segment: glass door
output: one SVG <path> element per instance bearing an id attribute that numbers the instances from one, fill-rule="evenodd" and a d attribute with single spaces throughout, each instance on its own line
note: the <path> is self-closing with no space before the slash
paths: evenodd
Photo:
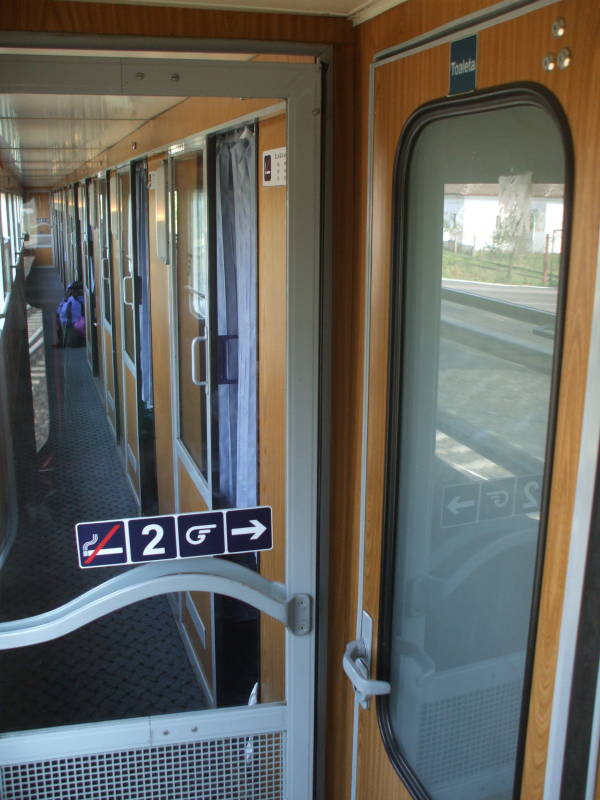
<path id="1" fill-rule="evenodd" d="M 544 532 L 546 492 L 552 453 L 552 409 L 558 385 L 552 381 L 560 290 L 563 286 L 560 248 L 564 229 L 565 155 L 560 129 L 548 112 L 515 95 L 514 105 L 476 109 L 458 116 L 433 115 L 420 130 L 409 156 L 396 176 L 397 207 L 404 205 L 405 230 L 398 231 L 395 263 L 397 288 L 392 307 L 392 382 L 389 425 L 398 438 L 388 441 L 386 544 L 391 566 L 385 576 L 380 667 L 391 683 L 390 699 L 381 703 L 392 755 L 402 753 L 431 797 L 512 797 L 526 669 L 526 656 L 536 591 L 536 562 Z"/>
<path id="2" fill-rule="evenodd" d="M 235 332 L 228 332 L 222 369 L 202 351 L 211 335 L 211 309 L 202 304 L 206 291 L 205 246 L 217 228 L 203 210 L 206 155 L 194 148 L 176 164 L 177 186 L 171 188 L 177 226 L 174 247 L 182 263 L 165 264 L 151 241 L 151 279 L 167 290 L 153 293 L 152 331 L 160 331 L 163 358 L 154 361 L 166 448 L 157 452 L 165 480 L 173 485 L 174 502 L 165 501 L 160 516 L 136 518 L 129 493 L 115 490 L 119 473 L 105 450 L 95 450 L 87 471 L 69 466 L 59 472 L 57 491 L 66 520 L 53 517 L 54 543 L 72 540 L 72 523 L 83 520 L 105 486 L 110 490 L 105 509 L 96 519 L 116 518 L 97 541 L 93 532 L 78 544 L 82 568 L 71 571 L 76 583 L 53 582 L 34 613 L 17 614 L 0 623 L 0 649 L 32 665 L 39 646 L 48 686 L 66 682 L 66 698 L 46 729 L 8 729 L 0 738 L 0 782 L 3 798 L 24 800 L 29 793 L 64 798 L 73 793 L 142 798 L 265 800 L 277 797 L 306 800 L 312 797 L 315 720 L 317 541 L 320 440 L 320 300 L 321 68 L 313 64 L 230 63 L 188 59 L 176 66 L 181 79 L 161 84 L 165 60 L 119 60 L 118 79 L 107 69 L 105 94 L 139 93 L 141 71 L 148 85 L 176 98 L 177 114 L 189 105 L 188 125 L 219 114 L 224 129 L 241 119 L 261 126 L 265 152 L 276 146 L 287 149 L 287 180 L 275 187 L 259 185 L 256 143 L 240 130 L 237 151 L 228 140 L 222 194 L 230 193 L 234 182 L 232 163 L 238 156 L 250 179 L 227 225 L 237 225 L 240 217 L 269 246 L 243 264 L 236 252 L 237 301 L 254 309 L 255 326 L 247 340 L 261 348 L 243 363 L 261 377 L 244 397 L 255 396 L 252 412 L 235 397 L 239 430 L 259 429 L 251 462 L 260 465 L 246 481 L 254 487 L 254 496 L 229 495 L 226 502 L 206 493 L 207 479 L 216 472 L 215 449 L 208 455 L 216 406 L 205 385 L 244 386 L 244 376 L 234 372 Z M 108 418 L 113 431 L 119 432 L 119 396 L 120 360 L 136 363 L 131 287 L 136 281 L 127 197 L 134 191 L 128 168 L 103 174 L 98 198 L 102 251 L 103 374 Z M 39 71 L 39 92 L 51 93 L 77 69 L 77 59 L 46 56 Z M 186 672 L 201 700 L 187 709 L 165 710 L 163 700 L 184 693 L 185 682 L 173 668 Z M 82 383 L 77 372 L 65 372 L 64 409 L 81 411 Z M 46 648 L 77 636 L 73 656 L 57 665 Z M 259 648 L 278 672 L 278 687 L 257 672 Z M 63 435 L 73 458 L 81 449 L 81 431 L 66 423 Z M 116 714 L 98 719 L 93 708 L 103 693 L 118 707 Z M 107 445 L 101 413 L 93 412 L 92 426 L 97 448 Z M 118 636 L 116 648 L 90 642 L 99 630 Z M 31 670 L 12 670 L 17 690 L 31 679 Z M 181 601 L 176 617 L 186 627 L 179 642 L 171 608 Z M 206 132 L 191 128 L 204 139 L 214 133 L 214 122 L 206 122 Z M 188 408 L 185 395 L 196 389 L 194 407 Z M 146 703 L 131 710 L 132 695 Z M 179 400 L 188 416 L 181 426 Z M 129 444 L 126 411 L 123 435 Z M 6 74 L 19 74 L 18 62 Z M 170 142 L 158 142 L 161 155 Z"/>

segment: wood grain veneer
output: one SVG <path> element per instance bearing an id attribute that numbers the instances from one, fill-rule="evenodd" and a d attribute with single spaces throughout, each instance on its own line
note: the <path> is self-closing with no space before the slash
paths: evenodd
<path id="1" fill-rule="evenodd" d="M 287 188 L 283 186 L 262 186 L 262 155 L 264 151 L 286 145 L 286 120 L 285 115 L 259 122 L 258 143 L 258 343 L 259 365 L 258 381 L 259 401 L 259 503 L 272 506 L 273 512 L 274 548 L 260 555 L 260 572 L 267 579 L 280 582 L 285 582 L 285 476 L 286 404 L 285 400 L 286 372 L 286 238 Z M 260 675 L 261 703 L 285 700 L 285 632 L 281 624 L 266 614 L 260 614 Z"/>
<path id="2" fill-rule="evenodd" d="M 598 8 L 589 0 L 564 1 L 479 33 L 478 89 L 516 81 L 536 81 L 554 92 L 567 113 L 575 145 L 575 189 L 573 230 L 562 378 L 559 405 L 552 494 L 523 779 L 522 799 L 536 800 L 542 796 L 568 544 L 576 477 L 599 219 L 594 197 L 598 197 L 600 168 L 597 143 L 600 125 L 597 113 L 600 85 L 597 79 L 600 54 L 592 41 L 598 29 Z M 448 44 L 378 69 L 374 169 L 374 210 L 371 351 L 367 525 L 365 608 L 378 614 L 381 514 L 386 396 L 387 333 L 390 259 L 391 181 L 393 156 L 403 123 L 415 107 L 447 92 Z M 367 65 L 374 52 L 444 22 L 448 17 L 448 5 L 409 2 L 359 28 L 359 97 L 358 118 L 360 170 L 365 177 L 368 84 Z M 400 784 L 385 755 L 371 711 L 361 714 L 361 769 L 359 773 L 360 796 L 373 795 L 375 780 L 378 798 L 399 797 Z M 541 66 L 544 54 L 557 45 L 549 29 L 556 16 L 565 16 L 568 32 L 564 42 L 573 50 L 573 63 L 567 71 L 546 74 Z M 452 17 L 476 9 L 481 3 L 453 3 Z M 360 204 L 363 231 L 366 212 L 366 193 L 363 189 Z M 359 254 L 365 240 L 359 235 Z"/>
<path id="3" fill-rule="evenodd" d="M 353 41 L 352 23 L 344 19 L 326 16 L 264 13 L 243 13 L 230 11 L 102 3 L 72 2 L 65 0 L 18 0 L 4 5 L 0 23 L 0 29 L 11 31 L 39 31 L 59 33 L 115 35 L 120 36 L 177 37 L 207 39 L 235 39 L 274 42 L 338 43 Z"/>
<path id="4" fill-rule="evenodd" d="M 175 510 L 174 487 L 171 387 L 174 378 L 171 365 L 171 328 L 169 311 L 172 293 L 169 277 L 173 268 L 163 263 L 157 254 L 156 243 L 156 188 L 150 188 L 148 199 L 149 229 L 149 251 L 150 303 L 152 326 L 152 351 L 156 468 L 156 474 L 159 508 L 160 513 L 169 513 Z M 148 159 L 148 174 L 161 170 L 167 154 L 159 154 Z"/>

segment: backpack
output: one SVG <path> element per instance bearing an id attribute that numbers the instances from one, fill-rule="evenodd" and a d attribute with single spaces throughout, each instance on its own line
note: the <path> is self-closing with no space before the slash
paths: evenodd
<path id="1" fill-rule="evenodd" d="M 85 331 L 84 300 L 82 296 L 77 296 L 69 293 L 65 299 L 60 303 L 57 310 L 57 314 L 62 330 L 63 347 L 76 347 L 84 345 Z"/>

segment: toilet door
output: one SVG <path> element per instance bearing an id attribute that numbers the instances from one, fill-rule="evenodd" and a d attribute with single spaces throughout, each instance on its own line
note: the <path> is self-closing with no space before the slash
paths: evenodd
<path id="1" fill-rule="evenodd" d="M 574 346 L 579 336 L 587 343 L 598 230 L 576 170 L 587 176 L 585 139 L 590 119 L 581 109 L 585 66 L 564 54 L 549 72 L 547 50 L 583 46 L 586 33 L 562 2 L 502 19 L 465 22 L 465 29 L 384 53 L 372 66 L 371 225 L 367 311 L 368 389 L 366 393 L 363 534 L 356 639 L 345 648 L 344 669 L 356 687 L 353 796 L 477 800 L 542 797 L 545 763 L 565 568 L 565 537 L 570 525 L 586 359 Z M 553 22 L 562 18 L 568 33 L 562 41 L 553 38 Z"/>

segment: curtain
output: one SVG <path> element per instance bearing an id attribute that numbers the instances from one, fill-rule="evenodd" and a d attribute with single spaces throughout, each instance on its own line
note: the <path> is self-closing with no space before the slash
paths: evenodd
<path id="1" fill-rule="evenodd" d="M 257 500 L 257 343 L 256 143 L 254 131 L 246 127 L 242 130 L 216 137 L 216 288 L 219 481 L 219 493 L 224 504 L 238 507 L 253 506 Z"/>
<path id="2" fill-rule="evenodd" d="M 135 210 L 136 218 L 135 222 L 137 257 L 137 272 L 140 282 L 139 324 L 140 338 L 139 356 L 140 362 L 139 366 L 141 374 L 141 398 L 144 405 L 150 409 L 153 405 L 153 390 L 149 288 L 148 215 L 148 185 L 147 166 L 145 162 L 137 162 L 135 166 Z"/>

